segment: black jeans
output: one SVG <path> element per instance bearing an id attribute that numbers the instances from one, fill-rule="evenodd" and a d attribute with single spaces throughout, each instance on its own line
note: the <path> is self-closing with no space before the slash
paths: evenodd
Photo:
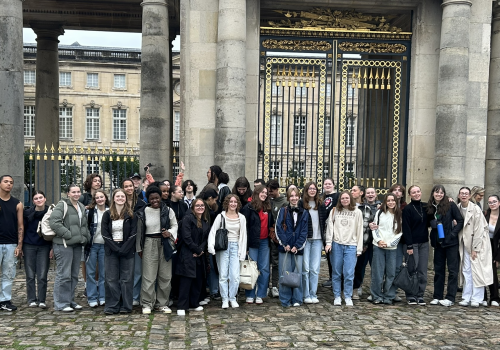
<path id="1" fill-rule="evenodd" d="M 365 274 L 367 264 L 372 262 L 373 254 L 373 244 L 369 244 L 367 250 L 358 257 L 355 268 L 354 277 L 353 288 L 356 289 L 360 288 L 363 282 Z"/>
<path id="2" fill-rule="evenodd" d="M 493 257 L 492 257 L 493 277 L 493 284 L 488 286 L 490 291 L 490 296 L 489 303 L 491 304 L 492 301 L 496 301 L 496 302 L 500 303 L 500 299 L 498 290 L 499 288 L 499 283 L 498 279 L 496 263 L 494 262 L 493 261 Z M 484 300 L 488 300 L 487 293 L 487 289 L 485 286 L 484 296 Z M 490 239 L 491 245 L 493 248 L 493 239 Z"/>
<path id="3" fill-rule="evenodd" d="M 270 264 L 272 268 L 271 271 L 271 277 L 272 287 L 278 287 L 279 285 L 278 280 L 279 282 L 279 254 L 278 247 L 275 243 L 270 240 Z"/>
<path id="4" fill-rule="evenodd" d="M 201 289 L 202 289 L 203 281 L 205 278 L 203 270 L 203 264 L 196 264 L 196 278 L 191 278 L 183 276 L 179 276 L 179 296 L 177 306 L 179 310 L 187 310 L 190 308 L 197 308 L 199 305 Z"/>
<path id="5" fill-rule="evenodd" d="M 116 252 L 111 252 L 111 254 L 105 256 L 105 268 L 106 272 L 105 277 L 105 311 L 116 313 L 120 311 L 131 312 L 133 303 L 134 270 L 134 255 L 130 258 L 119 256 Z"/>
<path id="6" fill-rule="evenodd" d="M 448 268 L 448 279 L 446 299 L 455 302 L 458 285 L 458 280 L 459 264 L 458 255 L 459 245 L 444 248 L 438 243 L 434 250 L 434 268 L 435 272 L 434 281 L 434 288 L 433 299 L 443 300 L 445 279 L 446 275 L 446 265 Z"/>
<path id="7" fill-rule="evenodd" d="M 51 245 L 33 245 L 25 243 L 23 245 L 23 252 L 25 265 L 27 296 L 28 305 L 33 302 L 44 303 L 46 302 L 47 283 L 47 276 L 50 264 L 49 255 L 51 249 Z M 36 290 L 35 277 L 38 287 L 38 294 Z"/>

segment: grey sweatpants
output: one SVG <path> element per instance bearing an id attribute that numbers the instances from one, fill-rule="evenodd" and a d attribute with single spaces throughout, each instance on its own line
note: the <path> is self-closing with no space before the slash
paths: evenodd
<path id="1" fill-rule="evenodd" d="M 162 242 L 162 238 L 150 238 L 146 237 L 142 254 L 142 278 L 141 303 L 143 307 L 168 306 L 169 297 L 171 289 L 172 269 L 172 260 L 167 262 L 164 257 Z"/>

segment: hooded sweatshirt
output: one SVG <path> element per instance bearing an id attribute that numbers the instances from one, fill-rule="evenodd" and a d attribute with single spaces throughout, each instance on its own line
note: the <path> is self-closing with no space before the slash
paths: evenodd
<path id="1" fill-rule="evenodd" d="M 399 234 L 395 232 L 394 218 L 394 214 L 392 214 L 388 211 L 384 213 L 378 210 L 375 216 L 374 222 L 378 224 L 378 229 L 373 231 L 373 245 L 378 246 L 378 242 L 382 241 L 386 243 L 387 247 L 382 249 L 395 250 L 402 236 L 402 230 Z"/>
<path id="2" fill-rule="evenodd" d="M 288 206 L 288 200 L 287 202 L 286 197 L 280 194 L 277 198 L 271 199 L 271 208 L 274 220 L 276 222 L 279 211 L 281 208 L 286 206 L 287 204 Z"/>

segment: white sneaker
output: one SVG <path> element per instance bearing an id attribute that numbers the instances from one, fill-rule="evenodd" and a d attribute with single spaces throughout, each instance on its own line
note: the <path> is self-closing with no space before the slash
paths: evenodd
<path id="1" fill-rule="evenodd" d="M 82 310 L 83 308 L 81 305 L 77 304 L 73 306 L 73 309 L 76 310 Z"/>
<path id="2" fill-rule="evenodd" d="M 75 310 L 71 307 L 65 307 L 65 308 L 61 310 L 64 312 L 71 312 Z"/>
<path id="3" fill-rule="evenodd" d="M 151 314 L 151 308 L 149 307 L 143 307 L 142 312 L 144 314 Z"/>
<path id="4" fill-rule="evenodd" d="M 222 304 L 222 309 L 226 309 L 230 306 L 229 305 L 228 301 L 223 301 Z M 200 304 L 201 306 L 201 301 Z"/>
<path id="5" fill-rule="evenodd" d="M 370 294 L 367 298 L 368 301 L 372 301 L 373 300 L 373 296 L 371 295 Z"/>
<path id="6" fill-rule="evenodd" d="M 44 303 L 43 302 L 39 303 L 38 307 L 42 308 L 43 309 L 44 309 L 48 306 Z"/>
<path id="7" fill-rule="evenodd" d="M 318 298 L 315 297 L 311 299 L 313 304 L 315 304 L 319 303 L 319 302 Z"/>
<path id="8" fill-rule="evenodd" d="M 499 307 L 500 305 L 498 302 L 494 301 L 492 301 L 491 304 L 492 307 Z"/>
<path id="9" fill-rule="evenodd" d="M 239 305 L 237 301 L 230 301 L 231 307 L 234 308 L 239 308 Z"/>
<path id="10" fill-rule="evenodd" d="M 204 300 L 203 300 L 199 302 L 199 305 L 204 306 L 208 304 L 209 303 Z"/>
<path id="11" fill-rule="evenodd" d="M 203 306 L 199 306 L 196 308 L 191 308 L 188 310 L 193 311 L 197 311 L 195 312 L 203 311 Z"/>
<path id="12" fill-rule="evenodd" d="M 294 302 L 293 307 L 298 307 L 301 305 L 299 303 L 295 303 Z"/>
<path id="13" fill-rule="evenodd" d="M 208 297 L 203 300 L 206 302 L 208 303 L 206 304 L 210 303 L 211 300 L 210 297 Z"/>
<path id="14" fill-rule="evenodd" d="M 177 310 L 177 315 L 180 316 L 185 316 L 185 310 Z"/>
<path id="15" fill-rule="evenodd" d="M 438 305 L 439 304 L 439 300 L 438 299 L 434 299 L 428 304 L 433 305 Z"/>
<path id="16" fill-rule="evenodd" d="M 454 303 L 451 301 L 447 299 L 442 299 L 444 300 L 440 300 L 439 303 L 440 305 L 448 307 L 452 306 Z"/>
<path id="17" fill-rule="evenodd" d="M 94 308 L 98 306 L 98 303 L 96 302 L 89 302 L 89 307 Z"/>
<path id="18" fill-rule="evenodd" d="M 304 301 L 305 304 L 312 304 L 313 302 L 311 298 L 305 298 Z"/>
<path id="19" fill-rule="evenodd" d="M 166 314 L 170 314 L 172 312 L 170 308 L 167 306 L 161 306 L 163 307 L 159 307 L 156 311 L 161 312 Z"/>
<path id="20" fill-rule="evenodd" d="M 394 296 L 396 297 L 392 300 L 395 302 L 401 302 L 402 301 L 401 297 L 397 296 Z M 371 295 L 370 296 L 371 298 Z"/>
<path id="21" fill-rule="evenodd" d="M 278 298 L 279 296 L 279 291 L 277 287 L 273 287 L 271 293 L 272 291 L 272 297 Z"/>
<path id="22" fill-rule="evenodd" d="M 458 305 L 465 307 L 468 307 L 469 306 L 469 302 L 465 300 L 463 300 L 459 302 Z"/>
<path id="23" fill-rule="evenodd" d="M 341 306 L 341 299 L 340 297 L 336 297 L 334 300 L 334 306 Z"/>
<path id="24" fill-rule="evenodd" d="M 101 306 L 105 306 L 105 301 L 100 301 L 99 304 Z"/>
<path id="25" fill-rule="evenodd" d="M 247 304 L 251 304 L 254 303 L 254 299 L 249 297 L 247 299 L 246 297 L 246 302 Z"/>
<path id="26" fill-rule="evenodd" d="M 354 306 L 353 305 L 352 299 L 345 299 L 345 302 L 346 306 L 350 307 Z"/>
<path id="27" fill-rule="evenodd" d="M 36 302 L 32 302 L 27 306 L 31 308 L 32 307 L 37 307 L 38 306 Z"/>
<path id="28" fill-rule="evenodd" d="M 256 297 L 255 303 L 258 304 L 262 304 L 263 302 L 262 298 L 258 297 Z"/>
<path id="29" fill-rule="evenodd" d="M 485 307 L 488 307 L 488 302 L 486 301 L 482 301 L 480 304 Z"/>
<path id="30" fill-rule="evenodd" d="M 140 302 L 136 300 L 133 300 L 133 306 L 139 306 L 140 304 Z"/>
<path id="31" fill-rule="evenodd" d="M 481 305 L 477 302 L 471 302 L 470 306 L 471 304 L 471 307 L 473 307 L 477 308 Z"/>

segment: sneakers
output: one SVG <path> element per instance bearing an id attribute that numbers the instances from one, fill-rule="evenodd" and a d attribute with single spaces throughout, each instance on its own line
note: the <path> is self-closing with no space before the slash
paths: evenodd
<path id="1" fill-rule="evenodd" d="M 82 310 L 83 308 L 82 306 L 78 304 L 74 304 L 73 306 L 72 304 L 72 308 L 75 310 Z"/>
<path id="2" fill-rule="evenodd" d="M 229 308 L 229 304 L 228 301 L 223 301 L 222 304 L 222 309 L 226 309 Z M 200 304 L 201 306 L 201 301 Z"/>
<path id="3" fill-rule="evenodd" d="M 426 303 L 423 298 L 418 298 L 417 300 L 417 304 L 421 306 L 427 305 L 426 304 Z"/>
<path id="4" fill-rule="evenodd" d="M 234 308 L 239 308 L 239 305 L 237 301 L 230 301 L 231 307 Z"/>
<path id="5" fill-rule="evenodd" d="M 262 298 L 258 297 L 256 297 L 255 303 L 258 304 L 263 304 L 263 302 Z"/>
<path id="6" fill-rule="evenodd" d="M 471 307 L 478 308 L 480 305 L 478 302 L 471 302 Z"/>
<path id="7" fill-rule="evenodd" d="M 38 306 L 36 302 L 32 302 L 27 306 L 31 308 L 33 307 L 37 307 Z"/>
<path id="8" fill-rule="evenodd" d="M 140 304 L 141 303 L 137 300 L 133 300 L 133 306 L 139 306 Z"/>
<path id="9" fill-rule="evenodd" d="M 330 288 L 332 287 L 332 280 L 330 279 L 328 280 L 322 284 L 323 287 Z"/>
<path id="10" fill-rule="evenodd" d="M 467 307 L 469 306 L 469 302 L 465 300 L 463 300 L 461 301 L 457 304 L 463 307 Z"/>
<path id="11" fill-rule="evenodd" d="M 443 306 L 449 307 L 455 304 L 451 301 L 447 299 L 444 299 L 439 301 L 439 304 Z"/>
<path id="12" fill-rule="evenodd" d="M 66 307 L 60 311 L 67 312 L 71 312 L 75 310 L 73 308 L 68 306 L 69 307 Z"/>
<path id="13" fill-rule="evenodd" d="M 39 307 L 43 309 L 47 308 L 47 306 L 44 302 L 40 302 L 38 306 Z"/>
<path id="14" fill-rule="evenodd" d="M 220 294 L 221 293 L 214 293 L 216 294 L 212 294 L 210 297 L 211 299 L 216 300 L 221 300 L 222 298 Z"/>
<path id="15" fill-rule="evenodd" d="M 304 301 L 305 304 L 312 304 L 312 299 L 310 298 L 305 298 Z"/>
<path id="16" fill-rule="evenodd" d="M 144 314 L 151 314 L 151 308 L 149 307 L 143 307 L 142 312 Z"/>
<path id="17" fill-rule="evenodd" d="M 278 298 L 279 296 L 279 291 L 277 287 L 273 287 L 271 291 L 272 297 Z"/>
<path id="18" fill-rule="evenodd" d="M 311 299 L 313 304 L 315 304 L 319 303 L 319 301 L 317 297 L 315 297 Z"/>
<path id="19" fill-rule="evenodd" d="M 383 303 L 383 300 L 379 299 L 378 299 L 374 301 L 373 300 L 373 304 L 379 304 Z"/>
<path id="20" fill-rule="evenodd" d="M 368 301 L 372 301 L 373 300 L 373 296 L 371 295 L 370 294 L 367 298 Z"/>
<path id="21" fill-rule="evenodd" d="M 100 301 L 99 304 L 101 306 L 105 306 L 105 301 Z"/>
<path id="22" fill-rule="evenodd" d="M 349 299 L 345 299 L 345 302 L 346 306 L 351 307 L 353 306 L 353 302 L 352 299 L 348 298 Z"/>
<path id="23" fill-rule="evenodd" d="M 204 300 L 203 300 L 199 302 L 199 305 L 204 306 L 208 304 L 209 303 Z"/>
<path id="24" fill-rule="evenodd" d="M 247 304 L 251 304 L 254 303 L 254 299 L 250 297 L 248 297 L 247 299 L 246 297 L 246 302 Z"/>
<path id="25" fill-rule="evenodd" d="M 488 307 L 488 302 L 486 301 L 482 301 L 480 304 L 485 307 Z M 497 304 L 498 306 L 498 303 Z"/>
<path id="26" fill-rule="evenodd" d="M 155 311 L 161 312 L 166 314 L 170 314 L 172 312 L 170 308 L 167 306 L 161 306 L 156 308 L 155 307 Z"/>
<path id="27" fill-rule="evenodd" d="M 412 297 L 411 297 L 407 299 L 407 304 L 410 305 L 416 305 L 418 304 L 416 299 Z M 432 302 L 431 303 L 432 305 Z"/>
<path id="28" fill-rule="evenodd" d="M 341 306 L 341 299 L 340 297 L 336 297 L 334 300 L 334 306 Z"/>
<path id="29" fill-rule="evenodd" d="M 428 304 L 433 305 L 438 305 L 439 304 L 439 300 L 438 299 L 434 299 Z"/>
<path id="30" fill-rule="evenodd" d="M 499 307 L 500 305 L 498 302 L 494 301 L 492 301 L 491 304 L 492 307 Z"/>
<path id="31" fill-rule="evenodd" d="M 89 307 L 94 308 L 98 306 L 98 303 L 96 302 L 89 302 L 88 305 L 89 303 Z"/>
<path id="32" fill-rule="evenodd" d="M 193 311 L 197 311 L 195 312 L 203 311 L 203 306 L 199 306 L 196 308 L 191 308 L 188 310 Z"/>
<path id="33" fill-rule="evenodd" d="M 177 310 L 177 315 L 180 316 L 185 316 L 185 310 Z"/>
<path id="34" fill-rule="evenodd" d="M 397 296 L 392 300 L 395 302 L 400 302 L 403 300 L 398 296 Z"/>
<path id="35" fill-rule="evenodd" d="M 358 289 L 353 289 L 352 298 L 354 300 L 359 300 L 359 298 Z"/>
<path id="36" fill-rule="evenodd" d="M 10 300 L 6 301 L 0 302 L 0 309 L 3 310 L 11 312 L 12 311 L 16 311 L 17 309 L 17 307 L 16 306 L 12 304 Z"/>

